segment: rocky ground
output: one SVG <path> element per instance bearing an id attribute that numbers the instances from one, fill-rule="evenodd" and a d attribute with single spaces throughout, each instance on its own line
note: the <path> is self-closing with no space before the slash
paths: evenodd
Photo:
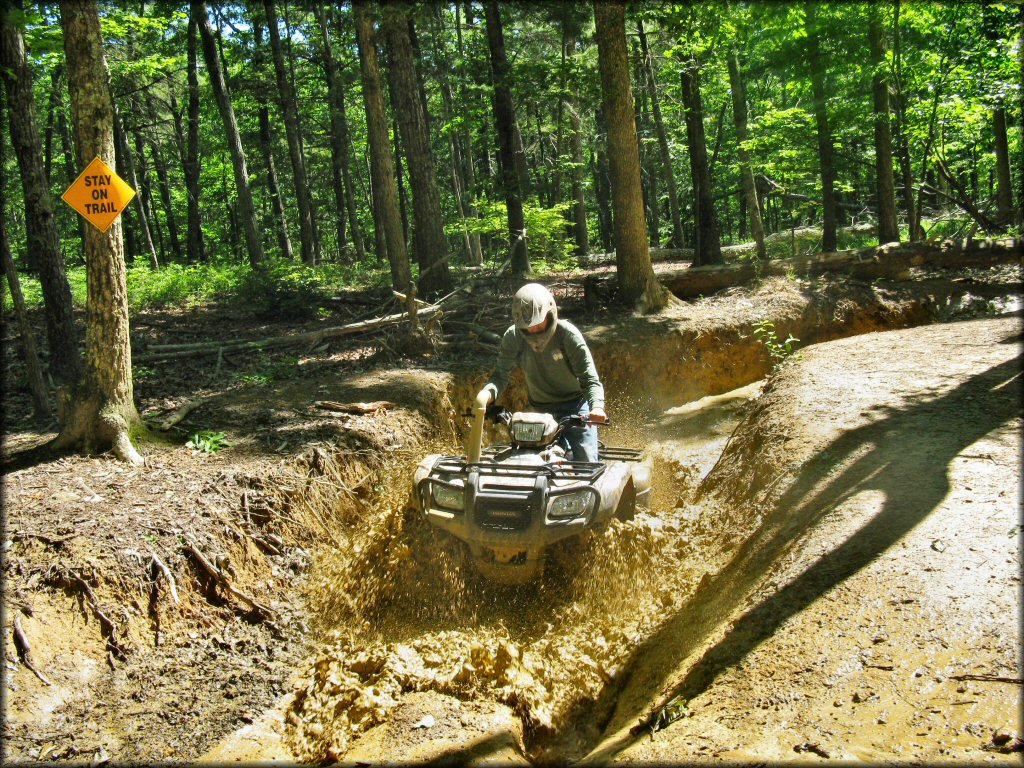
<path id="1" fill-rule="evenodd" d="M 648 319 L 583 308 L 578 281 L 557 283 L 564 314 L 588 331 L 610 394 L 612 442 L 648 447 L 660 470 L 653 512 L 553 561 L 542 584 L 512 595 L 472 580 L 454 547 L 405 512 L 406 478 L 415 459 L 437 446 L 459 450 L 460 411 L 486 371 L 493 352 L 468 340 L 404 358 L 387 332 L 288 354 L 149 364 L 137 387 L 141 409 L 155 425 L 196 396 L 210 397 L 180 424 L 142 445 L 146 466 L 131 470 L 106 457 L 68 457 L 4 472 L 5 760 L 150 761 L 209 759 L 412 760 L 453 753 L 456 761 L 601 758 L 629 761 L 822 759 L 1020 761 L 1019 579 L 1020 316 L 875 333 L 889 328 L 1006 312 L 1020 292 L 1019 268 L 989 273 L 923 276 L 916 286 L 780 280 L 684 304 Z M 251 318 L 207 310 L 155 313 L 140 323 L 154 344 L 207 329 L 258 336 L 303 328 L 253 328 Z M 29 418 L 25 393 L 7 390 L 5 457 L 53 435 Z M 785 335 L 818 342 L 758 385 L 773 361 L 751 327 L 767 318 Z M 229 443 L 212 453 L 187 444 L 203 430 Z M 499 330 L 505 319 L 487 305 L 472 316 Z M 9 382 L 19 368 L 8 342 L 4 353 Z"/>

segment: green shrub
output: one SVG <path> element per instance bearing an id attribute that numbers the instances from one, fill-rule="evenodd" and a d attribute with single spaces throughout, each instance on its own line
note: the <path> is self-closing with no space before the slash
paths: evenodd
<path id="1" fill-rule="evenodd" d="M 316 317 L 326 291 L 324 275 L 316 270 L 300 263 L 275 259 L 257 270 L 251 270 L 243 277 L 233 298 L 244 307 L 252 309 L 259 317 L 275 319 L 311 319 Z"/>

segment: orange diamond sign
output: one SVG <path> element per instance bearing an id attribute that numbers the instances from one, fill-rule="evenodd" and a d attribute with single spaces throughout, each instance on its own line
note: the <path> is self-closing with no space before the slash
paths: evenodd
<path id="1" fill-rule="evenodd" d="M 136 192 L 105 163 L 98 155 L 68 188 L 62 196 L 63 200 L 102 232 L 106 232 L 135 196 Z"/>

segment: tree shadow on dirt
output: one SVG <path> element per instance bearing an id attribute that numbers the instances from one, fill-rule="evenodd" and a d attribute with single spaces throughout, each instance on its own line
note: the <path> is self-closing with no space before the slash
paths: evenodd
<path id="1" fill-rule="evenodd" d="M 737 663 L 789 619 L 833 587 L 866 566 L 934 511 L 950 491 L 946 468 L 963 449 L 1021 413 L 1021 371 L 1024 353 L 991 368 L 943 395 L 890 411 L 886 417 L 842 435 L 811 463 L 719 574 L 703 583 L 687 606 L 634 651 L 620 678 L 623 682 L 606 690 L 601 700 L 586 707 L 591 715 L 605 718 L 606 730 L 614 732 L 641 718 L 629 733 L 588 756 L 587 762 L 606 760 L 673 715 L 671 711 L 708 688 L 718 674 Z M 885 499 L 882 509 L 844 543 L 823 556 L 793 580 L 739 617 L 725 636 L 705 652 L 656 709 L 647 709 L 648 693 L 659 690 L 668 674 L 693 652 L 763 578 L 766 571 L 816 523 L 849 498 L 868 490 L 881 492 Z M 833 478 L 825 476 L 830 466 L 843 467 Z"/>

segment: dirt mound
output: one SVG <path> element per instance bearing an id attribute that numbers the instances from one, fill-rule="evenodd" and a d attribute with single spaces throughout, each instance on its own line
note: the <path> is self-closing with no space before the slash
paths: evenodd
<path id="1" fill-rule="evenodd" d="M 860 336 L 810 348 L 773 375 L 700 488 L 707 523 L 700 532 L 713 550 L 716 528 L 739 545 L 719 547 L 719 564 L 701 591 L 646 644 L 618 701 L 606 741 L 595 753 L 635 761 L 706 757 L 728 760 L 792 759 L 802 752 L 847 759 L 976 760 L 1020 748 L 1019 645 L 1020 528 L 1016 503 L 1021 442 L 1021 322 L 1019 316 Z M 652 743 L 638 734 L 677 721 Z"/>

